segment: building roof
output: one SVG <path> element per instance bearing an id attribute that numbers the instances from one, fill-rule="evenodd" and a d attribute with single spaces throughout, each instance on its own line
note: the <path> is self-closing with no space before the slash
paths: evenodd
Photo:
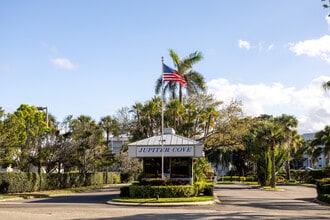
<path id="1" fill-rule="evenodd" d="M 164 146 L 177 145 L 202 145 L 202 143 L 191 139 L 174 134 L 164 134 L 163 137 L 164 142 L 163 143 Z M 155 136 L 148 138 L 135 142 L 128 144 L 128 146 L 160 146 L 162 145 L 161 141 L 162 139 L 161 135 L 156 135 L 158 136 Z"/>
<path id="2" fill-rule="evenodd" d="M 182 136 L 176 135 L 173 129 L 172 130 L 168 129 L 166 129 L 164 130 L 163 141 L 163 145 L 166 146 L 185 145 L 203 145 L 203 143 L 201 142 L 196 141 Z M 162 136 L 160 135 L 156 135 L 158 136 L 155 136 L 138 141 L 128 144 L 128 146 L 162 146 Z"/>

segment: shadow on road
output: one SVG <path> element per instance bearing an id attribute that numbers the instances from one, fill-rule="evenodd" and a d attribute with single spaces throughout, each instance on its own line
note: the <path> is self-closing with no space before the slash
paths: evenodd
<path id="1" fill-rule="evenodd" d="M 93 220 L 105 220 L 109 219 L 114 220 L 138 220 L 143 219 L 143 220 L 166 219 L 176 219 L 191 220 L 214 219 L 266 219 L 270 219 L 269 215 L 258 214 L 246 212 L 232 212 L 230 213 L 221 213 L 199 214 L 201 213 L 195 214 L 186 214 L 188 213 L 182 214 L 143 214 L 131 215 L 122 217 L 100 218 L 96 218 Z M 305 216 L 301 218 L 298 219 L 328 219 L 330 218 L 321 217 L 309 216 Z M 285 220 L 291 220 L 292 218 L 293 217 L 276 216 L 276 220 L 278 218 Z M 79 218 L 79 220 L 83 220 L 83 218 Z"/>
<path id="2" fill-rule="evenodd" d="M 40 203 L 38 204 L 47 203 L 87 203 L 92 204 L 90 203 L 99 204 L 104 204 L 108 201 L 118 196 L 118 188 L 106 188 L 104 189 L 97 190 L 90 192 L 86 193 L 82 193 L 63 195 L 59 195 L 46 198 L 42 199 L 38 199 L 27 202 L 28 203 Z"/>

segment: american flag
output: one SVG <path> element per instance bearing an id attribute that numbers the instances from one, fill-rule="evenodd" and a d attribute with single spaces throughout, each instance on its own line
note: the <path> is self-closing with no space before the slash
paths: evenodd
<path id="1" fill-rule="evenodd" d="M 177 71 L 169 67 L 164 64 L 163 65 L 163 81 L 172 82 L 178 82 L 184 87 L 188 86 L 187 85 L 187 83 L 181 75 L 177 74 Z"/>

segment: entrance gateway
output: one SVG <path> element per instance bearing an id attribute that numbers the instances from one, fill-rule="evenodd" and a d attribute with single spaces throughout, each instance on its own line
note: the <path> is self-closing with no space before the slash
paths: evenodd
<path id="1" fill-rule="evenodd" d="M 193 182 L 193 160 L 202 157 L 204 145 L 200 142 L 181 136 L 175 134 L 175 131 L 171 128 L 165 128 L 163 136 L 159 135 L 128 144 L 128 157 L 143 158 L 143 170 L 145 178 L 162 178 L 162 156 L 164 160 L 164 176 L 169 179 L 189 181 L 191 185 Z"/>

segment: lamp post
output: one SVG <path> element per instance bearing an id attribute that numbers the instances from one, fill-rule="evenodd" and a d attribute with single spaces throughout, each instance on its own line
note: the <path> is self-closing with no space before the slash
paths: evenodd
<path id="1" fill-rule="evenodd" d="M 41 111 L 45 110 L 46 116 L 46 120 L 47 126 L 48 128 L 48 120 L 49 122 L 48 115 L 48 107 L 37 107 L 37 109 Z"/>

